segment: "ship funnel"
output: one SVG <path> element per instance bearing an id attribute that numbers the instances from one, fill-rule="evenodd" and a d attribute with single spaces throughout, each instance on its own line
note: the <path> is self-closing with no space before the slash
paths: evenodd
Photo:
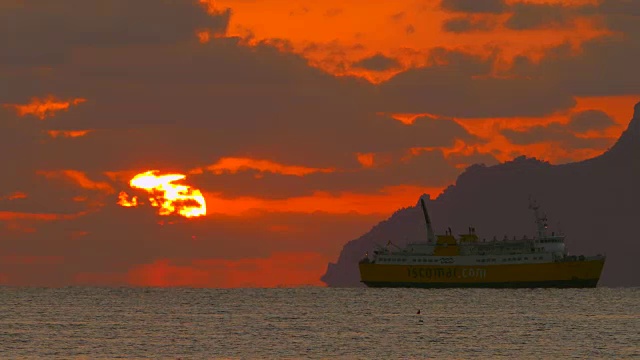
<path id="1" fill-rule="evenodd" d="M 432 226 L 428 213 L 424 200 L 421 197 L 420 201 L 421 205 L 424 215 L 426 223 L 427 234 L 427 238 L 428 242 L 432 242 L 435 243 L 435 236 L 433 231 Z"/>

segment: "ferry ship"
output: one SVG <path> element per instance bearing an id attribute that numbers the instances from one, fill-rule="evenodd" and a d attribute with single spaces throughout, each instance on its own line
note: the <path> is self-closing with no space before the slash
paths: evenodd
<path id="1" fill-rule="evenodd" d="M 374 251 L 371 260 L 368 254 L 359 262 L 361 281 L 369 287 L 405 287 L 438 288 L 478 287 L 489 288 L 588 288 L 597 286 L 606 257 L 602 255 L 592 256 L 570 256 L 567 251 L 564 234 L 553 232 L 549 235 L 546 215 L 541 215 L 538 204 L 530 200 L 529 208 L 534 211 L 537 234 L 533 238 L 509 239 L 486 241 L 480 241 L 473 227 L 468 228 L 468 233 L 453 237 L 450 227 L 444 235 L 434 235 L 428 212 L 423 199 L 421 204 L 426 223 L 427 241 L 407 244 L 404 248 L 390 249 L 390 241 L 386 247 L 380 247 Z"/>

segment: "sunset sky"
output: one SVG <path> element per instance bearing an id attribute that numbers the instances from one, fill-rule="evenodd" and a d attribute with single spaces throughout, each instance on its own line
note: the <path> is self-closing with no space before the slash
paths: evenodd
<path id="1" fill-rule="evenodd" d="M 0 285 L 104 285 L 216 287 L 324 285 L 319 279 L 347 241 L 359 236 L 400 208 L 414 205 L 423 192 L 435 197 L 472 163 L 492 165 L 524 155 L 559 164 L 595 157 L 612 145 L 631 120 L 634 104 L 640 101 L 640 1 L 368 0 L 315 1 L 251 0 L 0 0 L 0 163 L 4 171 L 0 181 Z"/>

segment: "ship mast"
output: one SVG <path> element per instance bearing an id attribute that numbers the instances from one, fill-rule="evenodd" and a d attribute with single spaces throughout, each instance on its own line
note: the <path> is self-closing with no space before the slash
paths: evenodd
<path id="1" fill-rule="evenodd" d="M 529 196 L 529 209 L 534 210 L 535 220 L 537 227 L 537 236 L 539 239 L 547 237 L 546 229 L 548 228 L 546 215 L 541 215 L 539 211 L 539 206 L 537 202 Z"/>
<path id="2" fill-rule="evenodd" d="M 427 235 L 427 241 L 431 243 L 435 243 L 435 236 L 432 227 L 431 223 L 426 206 L 423 199 L 421 198 L 420 197 L 420 201 L 426 223 Z"/>

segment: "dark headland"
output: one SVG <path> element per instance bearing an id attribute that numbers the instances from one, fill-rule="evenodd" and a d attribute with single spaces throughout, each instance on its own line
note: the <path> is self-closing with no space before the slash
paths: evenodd
<path id="1" fill-rule="evenodd" d="M 534 234 L 533 215 L 527 207 L 529 194 L 534 195 L 549 219 L 550 227 L 561 230 L 567 235 L 566 242 L 570 253 L 590 255 L 601 253 L 608 255 L 599 286 L 640 286 L 640 103 L 635 105 L 633 118 L 614 146 L 600 156 L 584 161 L 560 165 L 554 165 L 532 158 L 521 157 L 495 166 L 471 165 L 459 176 L 456 182 L 435 199 L 424 196 L 436 233 L 442 233 L 450 226 L 455 234 L 461 232 L 473 225 L 481 237 L 502 239 L 506 234 L 510 237 Z M 336 263 L 330 263 L 322 279 L 328 286 L 360 286 L 357 264 L 366 251 L 371 251 L 375 243 L 383 245 L 389 241 L 401 247 L 408 242 L 425 240 L 426 234 L 424 220 L 417 200 L 416 206 L 398 210 L 388 219 L 379 223 L 362 236 L 345 244 Z"/>

